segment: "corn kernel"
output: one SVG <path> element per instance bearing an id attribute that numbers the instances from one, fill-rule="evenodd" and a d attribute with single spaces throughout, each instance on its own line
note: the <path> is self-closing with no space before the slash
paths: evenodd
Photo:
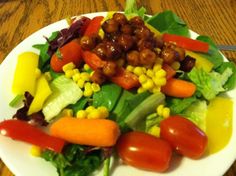
<path id="1" fill-rule="evenodd" d="M 79 110 L 80 111 L 77 111 L 76 116 L 77 118 L 82 119 L 88 118 L 87 117 L 88 114 L 87 111 L 83 110 Z"/>
<path id="2" fill-rule="evenodd" d="M 142 84 L 146 82 L 148 78 L 145 74 L 143 74 L 139 76 L 139 82 Z"/>
<path id="3" fill-rule="evenodd" d="M 159 78 L 167 76 L 166 75 L 166 71 L 162 69 L 159 70 L 155 72 L 155 76 Z"/>
<path id="4" fill-rule="evenodd" d="M 152 89 L 154 86 L 154 81 L 153 83 L 152 79 L 148 79 L 143 85 L 142 83 L 142 87 L 147 90 Z"/>
<path id="5" fill-rule="evenodd" d="M 148 72 L 146 71 L 148 70 L 144 67 L 142 67 L 143 74 L 144 73 Z"/>
<path id="6" fill-rule="evenodd" d="M 95 92 L 99 92 L 101 88 L 100 89 L 100 85 L 96 83 L 92 83 L 91 86 L 91 87 L 94 93 Z"/>
<path id="7" fill-rule="evenodd" d="M 71 116 L 72 118 L 73 114 L 73 110 L 71 109 L 63 109 L 61 113 L 62 116 Z"/>
<path id="8" fill-rule="evenodd" d="M 129 65 L 126 67 L 126 71 L 127 70 L 131 72 L 133 72 L 134 68 L 133 66 Z"/>
<path id="9" fill-rule="evenodd" d="M 138 94 L 142 93 L 146 91 L 147 90 L 142 87 L 139 87 L 137 91 Z"/>
<path id="10" fill-rule="evenodd" d="M 72 70 L 76 67 L 74 63 L 72 62 L 65 64 L 62 68 L 63 71 L 65 72 L 69 70 Z"/>
<path id="11" fill-rule="evenodd" d="M 45 72 L 44 75 L 45 77 L 48 82 L 52 80 L 52 76 L 51 76 L 50 72 Z"/>
<path id="12" fill-rule="evenodd" d="M 155 125 L 156 126 L 151 127 L 151 129 L 147 132 L 150 134 L 156 137 L 160 137 L 160 127 L 159 127 Z"/>
<path id="13" fill-rule="evenodd" d="M 93 93 L 92 89 L 88 89 L 84 90 L 83 94 L 85 97 L 89 97 L 93 95 Z"/>
<path id="14" fill-rule="evenodd" d="M 164 110 L 164 105 L 162 104 L 158 106 L 156 110 L 157 114 L 160 116 L 162 116 L 163 108 Z"/>
<path id="15" fill-rule="evenodd" d="M 80 73 L 75 73 L 72 77 L 73 81 L 77 82 L 80 78 L 81 80 Z"/>
<path id="16" fill-rule="evenodd" d="M 68 78 L 72 78 L 72 77 L 74 74 L 73 70 L 69 70 L 65 71 L 65 76 Z"/>
<path id="17" fill-rule="evenodd" d="M 81 88 L 83 88 L 85 83 L 86 82 L 82 79 L 80 79 L 77 81 L 77 85 Z"/>
<path id="18" fill-rule="evenodd" d="M 95 109 L 95 107 L 93 106 L 89 106 L 84 110 L 88 113 L 89 113 Z"/>
<path id="19" fill-rule="evenodd" d="M 172 63 L 171 66 L 174 70 L 178 70 L 180 67 L 180 62 L 176 61 Z"/>
<path id="20" fill-rule="evenodd" d="M 162 67 L 162 65 L 156 63 L 153 67 L 153 71 L 155 72 L 161 69 Z"/>
<path id="21" fill-rule="evenodd" d="M 30 150 L 30 154 L 33 156 L 38 157 L 41 155 L 41 148 L 39 146 L 35 146 L 33 145 Z"/>
<path id="22" fill-rule="evenodd" d="M 87 89 L 91 89 L 91 85 L 93 85 L 89 82 L 85 82 L 84 88 Z"/>
<path id="23" fill-rule="evenodd" d="M 109 115 L 109 111 L 108 110 L 105 106 L 101 106 L 96 109 L 101 112 L 102 116 L 101 118 L 107 118 Z"/>
<path id="24" fill-rule="evenodd" d="M 37 67 L 35 71 L 36 77 L 37 78 L 39 78 L 41 75 L 41 70 L 38 68 Z"/>
<path id="25" fill-rule="evenodd" d="M 161 91 L 161 88 L 156 86 L 150 91 L 153 93 L 157 93 Z"/>
<path id="26" fill-rule="evenodd" d="M 102 113 L 97 109 L 96 109 L 92 110 L 92 111 L 88 113 L 87 118 L 90 119 L 98 119 L 102 118 Z"/>
<path id="27" fill-rule="evenodd" d="M 74 70 L 73 68 L 73 73 L 75 74 L 80 73 L 79 69 L 75 68 Z"/>
<path id="28" fill-rule="evenodd" d="M 162 86 L 166 84 L 166 78 L 164 77 L 162 78 L 158 78 L 154 77 L 153 80 L 156 86 Z"/>
<path id="29" fill-rule="evenodd" d="M 90 70 L 90 68 L 88 64 L 84 64 L 83 69 L 84 67 L 85 72 L 86 71 Z"/>
<path id="30" fill-rule="evenodd" d="M 82 72 L 80 75 L 82 80 L 83 79 L 85 81 L 89 81 L 90 79 L 90 74 L 86 72 Z"/>
<path id="31" fill-rule="evenodd" d="M 143 74 L 143 70 L 142 67 L 135 67 L 133 71 L 133 73 L 139 76 Z"/>
<path id="32" fill-rule="evenodd" d="M 164 107 L 163 110 L 162 115 L 164 118 L 168 118 L 170 115 L 170 109 L 166 107 Z"/>
<path id="33" fill-rule="evenodd" d="M 154 73 L 152 69 L 148 69 L 146 73 L 147 75 L 148 76 L 152 78 L 154 75 Z"/>

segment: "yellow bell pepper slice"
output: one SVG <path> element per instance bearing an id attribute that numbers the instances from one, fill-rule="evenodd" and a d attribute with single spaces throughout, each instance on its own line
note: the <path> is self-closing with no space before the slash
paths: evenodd
<path id="1" fill-rule="evenodd" d="M 18 94 L 23 94 L 27 91 L 32 95 L 36 94 L 35 93 L 36 77 L 36 69 L 38 66 L 39 56 L 36 54 L 32 52 L 25 52 L 21 54 L 18 57 L 16 68 L 14 75 L 13 83 L 12 88 L 13 93 Z"/>
<path id="2" fill-rule="evenodd" d="M 233 106 L 233 102 L 231 99 L 222 97 L 217 97 L 212 100 L 209 102 L 206 118 L 206 133 L 208 137 L 208 150 L 209 154 L 212 154 L 217 152 L 224 148 L 228 143 L 230 140 L 232 133 L 232 126 Z"/>
<path id="3" fill-rule="evenodd" d="M 196 53 L 186 50 L 185 56 L 186 54 L 186 56 L 188 55 L 196 59 L 195 66 L 197 68 L 202 68 L 204 71 L 209 72 L 211 71 L 214 65 L 214 64 L 207 59 Z"/>
<path id="4" fill-rule="evenodd" d="M 45 101 L 47 98 L 52 92 L 46 79 L 44 75 L 42 74 L 37 81 L 36 91 L 35 96 L 30 106 L 27 114 L 30 115 L 41 110 Z"/>

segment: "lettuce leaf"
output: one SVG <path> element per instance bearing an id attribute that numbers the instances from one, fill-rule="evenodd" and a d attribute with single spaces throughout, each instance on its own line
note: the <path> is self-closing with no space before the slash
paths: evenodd
<path id="1" fill-rule="evenodd" d="M 143 7 L 142 6 L 139 10 L 136 3 L 136 0 L 126 0 L 125 10 L 125 14 L 132 17 L 133 16 L 140 16 L 143 20 L 145 17 L 146 9 Z"/>
<path id="2" fill-rule="evenodd" d="M 181 113 L 193 103 L 197 101 L 197 98 L 194 96 L 187 98 L 173 98 L 167 97 L 166 99 L 166 103 L 168 107 L 169 107 L 172 114 L 179 114 Z"/>
<path id="3" fill-rule="evenodd" d="M 181 115 L 182 115 L 194 123 L 200 128 L 204 131 L 206 130 L 206 120 L 207 106 L 207 102 L 203 100 L 204 101 L 199 101 L 199 100 L 197 101 L 192 104 L 181 113 Z"/>
<path id="4" fill-rule="evenodd" d="M 176 14 L 169 10 L 162 12 L 153 16 L 147 20 L 147 23 L 154 27 L 155 28 L 162 33 L 167 33 L 180 35 L 189 37 L 190 35 L 189 30 L 185 22 L 179 17 Z"/>
<path id="5" fill-rule="evenodd" d="M 227 68 L 231 68 L 233 72 L 233 73 L 224 85 L 223 87 L 228 91 L 229 90 L 231 90 L 235 88 L 236 84 L 236 67 L 234 62 L 224 62 L 215 70 L 219 72 L 219 73 L 223 73 Z"/>
<path id="6" fill-rule="evenodd" d="M 220 66 L 223 62 L 223 57 L 216 45 L 210 37 L 206 36 L 198 36 L 196 39 L 200 41 L 207 42 L 209 45 L 209 52 L 205 54 L 201 53 L 198 54 L 202 55 L 205 59 L 206 58 L 214 64 L 214 67 L 212 68 L 216 68 Z"/>
<path id="7" fill-rule="evenodd" d="M 213 71 L 209 73 L 206 72 L 202 69 L 193 68 L 188 74 L 188 76 L 192 82 L 196 84 L 197 88 L 198 91 L 201 92 L 201 93 L 206 100 L 210 100 L 214 98 L 215 98 L 215 96 L 221 92 L 224 92 L 225 90 L 223 87 L 223 86 L 227 81 L 229 77 L 233 74 L 233 72 L 231 68 L 226 68 L 222 74 L 217 72 Z"/>

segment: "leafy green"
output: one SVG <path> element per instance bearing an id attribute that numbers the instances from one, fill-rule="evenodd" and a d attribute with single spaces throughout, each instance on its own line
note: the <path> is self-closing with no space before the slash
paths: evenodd
<path id="1" fill-rule="evenodd" d="M 69 105 L 69 109 L 70 107 L 73 111 L 73 113 L 75 113 L 80 110 L 84 109 L 89 101 L 89 98 L 82 96 L 84 97 L 82 97 L 74 104 Z"/>
<path id="2" fill-rule="evenodd" d="M 201 55 L 206 58 L 214 64 L 214 67 L 212 68 L 216 68 L 220 66 L 223 62 L 223 57 L 221 53 L 219 51 L 217 47 L 210 37 L 206 36 L 199 36 L 195 39 L 208 43 L 209 45 L 209 52 L 207 54 L 199 53 Z"/>
<path id="3" fill-rule="evenodd" d="M 165 97 L 164 94 L 160 93 L 156 93 L 151 95 L 145 99 L 133 109 L 124 121 L 131 129 L 135 130 L 139 129 L 143 129 L 145 128 L 144 123 L 145 125 L 145 119 L 150 113 L 155 112 L 156 107 L 160 104 L 164 102 Z"/>
<path id="4" fill-rule="evenodd" d="M 155 28 L 162 33 L 167 33 L 180 35 L 189 37 L 190 35 L 189 30 L 185 22 L 179 17 L 176 14 L 169 10 L 162 12 L 151 17 L 147 20 L 147 23 L 151 25 Z"/>
<path id="5" fill-rule="evenodd" d="M 106 84 L 102 86 L 100 91 L 93 94 L 93 105 L 94 107 L 103 106 L 107 107 L 110 112 L 113 109 L 117 102 L 121 94 L 122 90 L 123 89 L 119 86 L 115 84 L 109 83 L 111 84 Z"/>
<path id="6" fill-rule="evenodd" d="M 229 90 L 231 90 L 235 88 L 236 84 L 236 67 L 234 62 L 224 62 L 215 70 L 222 74 L 227 68 L 231 68 L 233 72 L 233 74 L 232 74 L 224 85 L 223 87 L 228 91 Z"/>
<path id="7" fill-rule="evenodd" d="M 47 40 L 44 44 L 39 44 L 33 45 L 33 47 L 40 50 L 39 61 L 39 70 L 40 68 L 43 72 L 47 70 L 44 69 L 45 65 L 47 65 L 50 59 L 50 57 L 48 53 L 47 53 L 49 46 L 49 44 Z M 60 33 L 57 31 L 53 32 L 52 32 L 51 36 L 47 39 L 50 41 L 54 40 L 58 35 Z"/>
<path id="8" fill-rule="evenodd" d="M 145 121 L 145 132 L 149 132 L 152 127 L 155 126 L 160 126 L 160 123 L 164 118 L 160 116 L 159 117 L 157 113 L 153 113 L 149 115 L 148 115 Z"/>
<path id="9" fill-rule="evenodd" d="M 58 172 L 59 176 L 88 176 L 101 166 L 102 162 L 103 162 L 101 150 L 96 150 L 88 152 L 86 152 L 86 148 L 84 146 L 72 144 L 67 144 L 69 145 L 65 146 L 62 153 L 56 153 L 52 151 L 48 150 L 43 151 L 41 155 L 41 157 L 50 162 L 55 166 Z"/>
<path id="10" fill-rule="evenodd" d="M 197 100 L 185 109 L 181 114 L 185 117 L 190 120 L 194 123 L 200 128 L 204 131 L 206 130 L 206 117 L 207 109 L 207 105 L 206 101 L 202 100 L 204 101 Z"/>
<path id="11" fill-rule="evenodd" d="M 150 96 L 150 93 L 148 92 L 144 92 L 140 94 L 132 94 L 131 92 L 124 90 L 115 108 L 112 112 L 112 119 L 115 119 L 118 123 L 122 123 L 126 117 L 130 114 L 132 110 L 136 108 L 139 104 L 149 96 Z"/>
<path id="12" fill-rule="evenodd" d="M 206 100 L 210 100 L 214 98 L 215 98 L 216 95 L 221 92 L 224 92 L 225 90 L 223 87 L 223 86 L 227 81 L 229 77 L 233 74 L 232 69 L 230 68 L 225 69 L 223 73 L 221 74 L 217 72 L 213 71 L 209 73 L 206 72 L 202 69 L 193 68 L 188 74 L 189 77 L 192 82 L 196 84 L 198 92 L 199 90 L 203 96 Z"/>
<path id="13" fill-rule="evenodd" d="M 190 106 L 190 105 L 196 101 L 197 101 L 197 98 L 194 96 L 187 98 L 176 98 L 170 97 L 172 98 L 168 97 L 166 99 L 166 103 L 168 107 L 169 107 L 172 114 L 179 114 L 184 110 Z"/>
<path id="14" fill-rule="evenodd" d="M 136 3 L 136 0 L 126 0 L 125 9 L 125 14 L 129 16 L 139 16 L 143 18 L 144 20 L 145 16 L 146 10 L 144 7 L 141 7 L 139 10 Z"/>
<path id="15" fill-rule="evenodd" d="M 65 77 L 65 76 L 61 76 L 55 79 L 50 83 L 50 87 L 52 91 L 52 94 L 49 96 L 44 105 L 42 111 L 45 117 L 46 122 L 47 121 L 49 121 L 53 118 L 60 113 L 61 110 L 70 104 L 74 104 L 82 97 L 83 93 L 76 83 L 71 79 Z"/>

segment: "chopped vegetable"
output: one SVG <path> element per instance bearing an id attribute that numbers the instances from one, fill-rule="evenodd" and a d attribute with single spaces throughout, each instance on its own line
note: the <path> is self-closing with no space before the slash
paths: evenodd
<path id="1" fill-rule="evenodd" d="M 209 49 L 208 53 L 200 53 L 198 54 L 205 58 L 206 58 L 211 62 L 214 64 L 214 68 L 216 68 L 220 66 L 224 61 L 223 55 L 220 52 L 216 45 L 212 40 L 210 37 L 206 36 L 201 36 L 201 35 L 196 38 L 196 39 L 200 41 L 205 42 L 209 44 Z"/>
<path id="2" fill-rule="evenodd" d="M 38 77 L 36 88 L 36 91 L 35 96 L 31 104 L 30 105 L 29 109 L 27 114 L 30 115 L 36 112 L 39 112 L 42 108 L 45 101 L 52 92 L 46 79 L 44 75 L 41 75 L 39 79 Z"/>
<path id="3" fill-rule="evenodd" d="M 134 130 L 138 128 L 139 128 L 140 122 L 140 121 L 142 122 L 147 115 L 153 112 L 155 112 L 156 107 L 163 102 L 165 98 L 164 94 L 163 94 L 159 92 L 151 95 L 143 101 L 135 108 L 132 110 L 130 114 L 126 117 L 125 122 L 128 126 Z"/>
<path id="4" fill-rule="evenodd" d="M 83 93 L 76 83 L 73 82 L 73 80 L 69 79 L 64 76 L 60 76 L 52 81 L 50 85 L 51 91 L 52 89 L 52 94 L 49 96 L 44 105 L 42 110 L 45 117 L 46 121 L 50 121 L 53 118 L 60 113 L 61 110 L 70 104 L 74 104 L 82 97 Z"/>
<path id="5" fill-rule="evenodd" d="M 231 68 L 228 68 L 221 74 L 217 72 L 213 71 L 209 73 L 205 72 L 203 69 L 199 69 L 193 68 L 188 74 L 189 77 L 192 82 L 197 85 L 197 90 L 200 91 L 205 99 L 210 100 L 214 98 L 215 98 L 216 95 L 221 92 L 224 92 L 225 90 L 223 87 L 223 85 L 227 82 L 228 78 L 232 75 L 233 72 L 232 72 Z M 181 88 L 183 88 L 182 86 Z"/>
<path id="6" fill-rule="evenodd" d="M 87 36 L 91 36 L 95 34 L 98 34 L 101 24 L 101 23 L 104 18 L 103 16 L 97 16 L 95 17 L 90 21 L 88 26 L 85 31 L 84 35 Z"/>
<path id="7" fill-rule="evenodd" d="M 189 37 L 190 36 L 188 27 L 187 26 L 185 22 L 181 19 L 176 14 L 169 10 L 164 11 L 155 15 L 154 15 L 147 20 L 148 25 L 149 24 L 162 33 L 167 33 L 180 35 Z"/>
<path id="8" fill-rule="evenodd" d="M 176 73 L 176 70 L 175 70 L 170 66 L 167 64 L 163 64 L 162 66 L 162 70 L 163 68 L 166 72 L 166 79 L 169 80 L 169 79 L 174 77 Z"/>
<path id="9" fill-rule="evenodd" d="M 51 68 L 56 72 L 62 72 L 62 67 L 66 64 L 72 62 L 77 66 L 78 66 L 81 64 L 82 60 L 82 52 L 81 48 L 79 44 L 76 40 L 73 40 L 57 50 L 59 52 L 54 53 L 50 61 Z"/>
<path id="10" fill-rule="evenodd" d="M 207 53 L 209 49 L 209 44 L 205 42 L 200 41 L 185 37 L 176 35 L 174 34 L 170 34 L 164 33 L 162 37 L 165 43 L 166 42 L 175 43 L 176 45 L 185 49 L 198 52 L 202 52 Z"/>
<path id="11" fill-rule="evenodd" d="M 30 94 L 34 95 L 35 94 L 36 82 L 36 68 L 38 67 L 38 63 L 39 57 L 38 55 L 32 52 L 25 52 L 21 54 L 18 57 L 17 63 L 15 71 L 14 78 L 12 86 L 12 91 L 17 94 L 23 94 L 27 91 L 31 93 Z M 26 77 L 27 79 L 27 85 L 26 82 Z"/>
<path id="12" fill-rule="evenodd" d="M 13 98 L 15 99 L 11 99 L 13 100 L 9 103 L 9 106 L 14 107 L 18 105 L 22 100 L 24 97 L 24 95 L 20 94 L 18 95 L 17 95 Z"/>
<path id="13" fill-rule="evenodd" d="M 222 63 L 216 70 L 221 74 L 227 69 L 229 68 L 231 69 L 233 73 L 232 74 L 228 79 L 224 85 L 223 84 L 224 89 L 228 91 L 229 90 L 231 90 L 235 88 L 236 84 L 236 67 L 235 63 L 231 62 L 226 62 Z"/>
<path id="14" fill-rule="evenodd" d="M 165 94 L 169 96 L 171 96 L 181 98 L 185 98 L 190 97 L 195 93 L 196 89 L 196 88 L 195 84 L 192 83 L 184 80 L 173 78 L 172 78 L 167 81 L 166 85 L 162 86 L 161 91 Z"/>
<path id="15" fill-rule="evenodd" d="M 215 153 L 219 151 L 225 147 L 229 142 L 232 135 L 232 127 L 233 107 L 233 102 L 231 99 L 223 97 L 217 97 L 213 99 L 212 99 L 209 104 L 208 106 L 206 118 L 206 133 L 208 137 L 209 141 L 208 148 L 208 152 L 211 154 Z"/>
<path id="16" fill-rule="evenodd" d="M 48 149 L 52 150 L 56 152 L 61 152 L 65 142 L 64 140 L 51 136 L 47 134 L 40 129 L 29 124 L 29 123 L 20 120 L 16 120 L 10 119 L 12 120 L 7 120 L 0 122 L 0 133 L 5 136 L 7 136 L 15 140 L 17 140 L 35 145 L 40 147 L 43 149 Z"/>
<path id="17" fill-rule="evenodd" d="M 113 121 L 105 119 L 81 119 L 70 117 L 64 117 L 52 124 L 51 128 L 50 126 L 50 131 L 52 135 L 63 139 L 69 142 L 77 144 L 95 146 L 106 147 L 115 145 L 116 141 L 120 134 L 119 128 L 117 124 Z"/>
<path id="18" fill-rule="evenodd" d="M 43 151 L 41 155 L 41 157 L 50 162 L 56 167 L 57 171 L 60 176 L 87 176 L 91 174 L 101 166 L 103 159 L 102 155 L 102 151 L 100 149 L 88 151 L 88 147 L 79 145 L 71 144 L 67 144 L 63 149 L 62 153 L 56 153 L 52 151 L 48 150 Z"/>
<path id="19" fill-rule="evenodd" d="M 93 95 L 93 106 L 97 107 L 102 106 L 103 106 L 107 107 L 110 112 L 113 109 L 117 102 L 122 92 L 122 88 L 118 86 L 115 84 L 106 84 L 101 87 L 101 91 L 98 92 Z"/>
<path id="20" fill-rule="evenodd" d="M 195 65 L 196 68 L 201 69 L 201 67 L 204 71 L 209 72 L 211 71 L 214 66 L 214 64 L 206 58 L 203 56 L 193 52 L 186 50 L 186 56 L 190 56 L 194 58 L 196 60 Z"/>

